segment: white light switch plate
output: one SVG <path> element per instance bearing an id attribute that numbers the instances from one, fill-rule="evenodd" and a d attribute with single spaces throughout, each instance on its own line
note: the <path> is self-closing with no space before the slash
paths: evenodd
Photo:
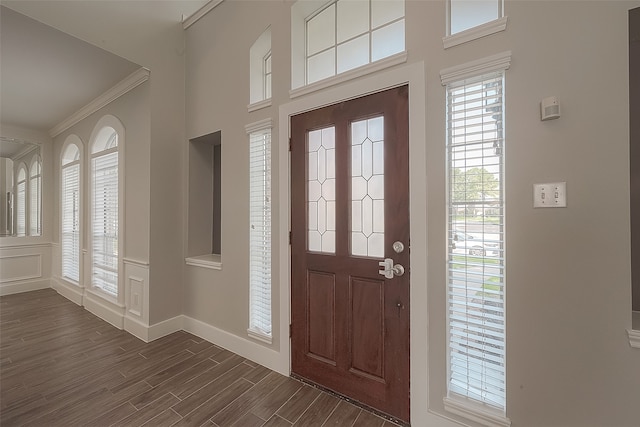
<path id="1" fill-rule="evenodd" d="M 534 208 L 567 207 L 566 194 L 566 182 L 558 182 L 556 183 L 534 184 L 534 188 L 533 192 L 534 198 Z"/>

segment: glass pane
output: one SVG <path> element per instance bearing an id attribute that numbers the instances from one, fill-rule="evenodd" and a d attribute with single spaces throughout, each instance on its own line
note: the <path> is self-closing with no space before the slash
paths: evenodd
<path id="1" fill-rule="evenodd" d="M 335 47 L 326 51 L 311 57 L 307 61 L 307 80 L 309 84 L 335 75 Z"/>
<path id="2" fill-rule="evenodd" d="M 335 191 L 335 127 L 331 127 L 323 129 L 315 130 L 308 133 L 307 142 L 307 210 L 308 250 L 313 252 L 330 253 L 335 253 L 336 208 L 335 203 L 336 198 Z"/>
<path id="3" fill-rule="evenodd" d="M 394 23 L 376 30 L 372 34 L 372 62 L 405 51 L 405 30 L 404 19 L 403 19 Z"/>
<path id="4" fill-rule="evenodd" d="M 335 45 L 335 4 L 333 4 L 310 19 L 307 23 L 307 56 L 313 55 L 323 50 Z"/>
<path id="5" fill-rule="evenodd" d="M 337 57 L 337 73 L 341 73 L 366 64 L 369 63 L 369 33 L 338 46 Z"/>
<path id="6" fill-rule="evenodd" d="M 352 151 L 351 166 L 351 254 L 357 256 L 384 257 L 384 156 L 384 118 L 382 116 L 351 123 L 351 137 Z"/>
<path id="7" fill-rule="evenodd" d="M 337 3 L 338 7 L 337 12 L 337 43 L 340 43 L 369 31 L 369 1 L 350 1 L 342 0 Z"/>
<path id="8" fill-rule="evenodd" d="M 451 35 L 491 21 L 499 18 L 499 4 L 498 0 L 451 0 Z"/>
<path id="9" fill-rule="evenodd" d="M 400 18 L 404 17 L 404 0 L 372 0 L 371 3 L 372 27 L 374 29 L 380 26 Z"/>

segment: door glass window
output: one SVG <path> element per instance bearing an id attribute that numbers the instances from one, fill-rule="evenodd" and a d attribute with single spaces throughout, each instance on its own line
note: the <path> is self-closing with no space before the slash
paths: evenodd
<path id="1" fill-rule="evenodd" d="M 351 254 L 357 256 L 384 257 L 384 118 L 380 116 L 374 118 L 353 122 L 351 126 Z"/>
<path id="2" fill-rule="evenodd" d="M 335 160 L 335 127 L 328 127 L 309 132 L 307 140 L 307 193 L 308 229 L 308 251 L 335 254 L 336 240 L 336 221 Z"/>

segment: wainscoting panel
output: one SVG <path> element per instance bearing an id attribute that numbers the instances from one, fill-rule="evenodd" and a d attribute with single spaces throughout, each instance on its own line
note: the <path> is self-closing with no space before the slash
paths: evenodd
<path id="1" fill-rule="evenodd" d="M 38 244 L 6 246 L 0 248 L 0 295 L 5 295 L 46 288 L 50 287 L 51 267 L 51 244 L 48 243 L 44 244 Z"/>
<path id="2" fill-rule="evenodd" d="M 124 265 L 124 280 L 125 304 L 126 308 L 124 325 L 124 329 L 145 341 L 149 341 L 149 294 L 148 290 L 149 274 L 149 264 L 147 262 L 125 258 L 123 261 Z"/>

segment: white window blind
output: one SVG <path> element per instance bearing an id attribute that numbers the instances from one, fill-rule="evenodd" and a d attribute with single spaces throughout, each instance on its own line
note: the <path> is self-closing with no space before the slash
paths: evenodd
<path id="1" fill-rule="evenodd" d="M 30 215 L 29 228 L 31 236 L 40 236 L 41 232 L 41 193 L 42 178 L 41 177 L 41 163 L 39 159 L 36 159 L 32 165 L 30 170 L 29 191 L 30 200 L 29 209 Z"/>
<path id="2" fill-rule="evenodd" d="M 264 129 L 250 133 L 250 259 L 250 318 L 249 331 L 250 335 L 269 340 L 272 333 L 271 310 L 271 129 Z"/>
<path id="3" fill-rule="evenodd" d="M 17 184 L 16 211 L 16 230 L 17 236 L 25 236 L 26 234 L 26 173 L 24 168 L 21 168 L 18 174 Z"/>
<path id="4" fill-rule="evenodd" d="M 62 275 L 66 278 L 79 283 L 80 232 L 79 228 L 80 222 L 80 187 L 79 178 L 80 168 L 79 161 L 75 161 L 63 166 L 62 173 L 62 186 L 61 190 L 62 208 L 62 245 L 61 249 L 62 259 Z"/>
<path id="5" fill-rule="evenodd" d="M 117 146 L 93 155 L 92 162 L 92 285 L 113 296 L 117 296 L 118 290 L 118 176 L 118 153 Z"/>
<path id="6" fill-rule="evenodd" d="M 447 83 L 448 218 L 448 327 L 449 397 L 461 396 L 504 411 L 506 402 L 505 361 L 505 281 L 504 234 L 504 149 L 503 70 L 478 77 Z"/>

